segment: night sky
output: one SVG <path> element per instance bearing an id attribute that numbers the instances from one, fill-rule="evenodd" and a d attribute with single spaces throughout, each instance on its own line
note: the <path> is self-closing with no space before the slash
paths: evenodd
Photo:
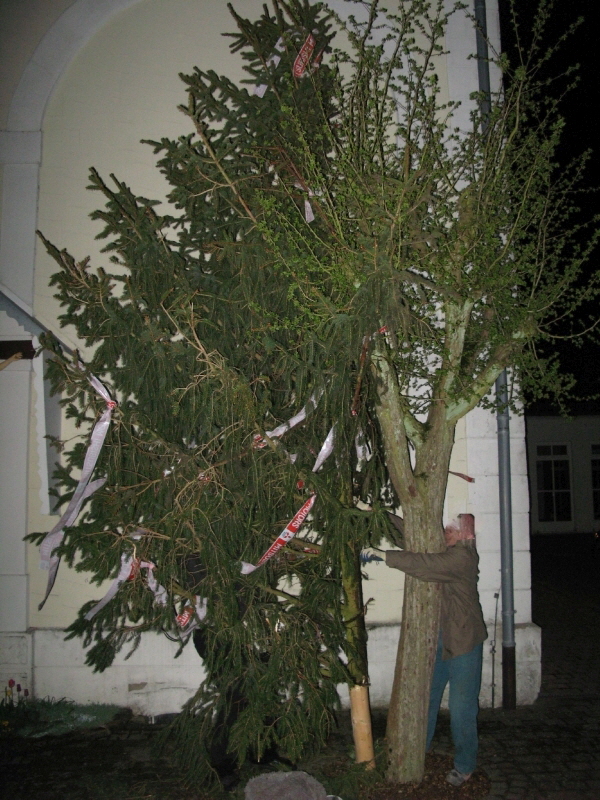
<path id="1" fill-rule="evenodd" d="M 557 41 L 580 16 L 585 20 L 561 47 L 548 68 L 548 74 L 557 75 L 570 65 L 578 65 L 578 85 L 562 100 L 561 109 L 567 125 L 563 143 L 558 159 L 565 164 L 587 150 L 592 151 L 585 181 L 586 188 L 594 189 L 600 185 L 600 123 L 596 120 L 600 107 L 600 83 L 598 79 L 598 52 L 600 48 L 598 37 L 600 13 L 598 0 L 578 0 L 574 2 L 556 0 L 546 38 L 549 44 Z M 557 344 L 554 348 L 560 355 L 562 364 L 578 378 L 576 393 L 581 396 L 600 393 L 600 336 L 596 336 L 597 342 L 587 341 L 582 347 L 571 344 Z M 521 30 L 522 40 L 527 41 L 537 3 L 532 0 L 516 0 L 516 5 L 522 19 Z M 514 39 L 508 14 L 509 0 L 499 0 L 501 18 L 503 49 L 510 52 Z M 587 219 L 600 212 L 600 192 L 592 192 L 583 198 L 582 207 L 583 214 Z M 600 401 L 574 404 L 571 409 L 573 413 L 600 413 Z M 530 406 L 533 413 L 550 413 L 557 410 L 544 403 Z M 588 265 L 588 274 L 600 267 L 598 255 Z M 587 313 L 600 314 L 600 308 L 586 308 Z"/>

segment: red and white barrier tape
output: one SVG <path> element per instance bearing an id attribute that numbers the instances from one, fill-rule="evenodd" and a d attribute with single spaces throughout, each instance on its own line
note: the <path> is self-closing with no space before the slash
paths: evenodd
<path id="1" fill-rule="evenodd" d="M 286 545 L 296 534 L 302 525 L 313 506 L 316 499 L 316 494 L 313 494 L 303 505 L 269 548 L 261 557 L 255 565 L 242 561 L 241 574 L 246 575 L 251 573 L 261 566 Z"/>
<path id="2" fill-rule="evenodd" d="M 196 595 L 194 607 L 187 605 L 180 614 L 176 616 L 175 620 L 182 633 L 186 635 L 192 632 L 204 619 L 207 613 L 207 599 Z M 196 618 L 194 620 L 194 614 Z"/>
<path id="3" fill-rule="evenodd" d="M 312 59 L 316 44 L 316 40 L 313 33 L 309 33 L 301 47 L 295 60 L 292 69 L 293 76 L 297 79 L 304 77 L 308 72 L 311 73 L 319 68 L 323 56 L 324 48 Z M 281 60 L 280 53 L 284 52 L 285 46 L 284 37 L 279 37 L 274 47 L 274 53 L 266 60 L 266 67 L 277 67 Z M 253 93 L 256 97 L 263 98 L 268 88 L 267 84 L 255 85 Z"/>
<path id="4" fill-rule="evenodd" d="M 294 62 L 292 71 L 295 78 L 301 78 L 306 71 L 309 64 L 316 45 L 316 40 L 312 33 L 309 33 L 304 42 Z"/>
<path id="5" fill-rule="evenodd" d="M 242 561 L 241 573 L 245 575 L 250 574 L 265 563 L 294 537 L 304 522 L 308 514 L 312 508 L 316 499 L 316 494 L 313 494 L 303 505 L 273 543 L 255 565 Z M 335 424 L 330 430 L 320 450 L 314 465 L 311 471 L 316 473 L 321 467 L 325 461 L 333 451 L 335 436 Z"/>

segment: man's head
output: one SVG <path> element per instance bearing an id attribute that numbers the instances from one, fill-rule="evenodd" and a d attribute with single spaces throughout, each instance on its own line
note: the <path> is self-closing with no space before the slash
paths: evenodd
<path id="1" fill-rule="evenodd" d="M 455 545 L 460 541 L 469 541 L 474 542 L 475 538 L 474 527 L 474 516 L 471 514 L 460 514 L 457 520 L 452 520 L 445 528 L 444 533 L 447 546 L 451 547 Z"/>

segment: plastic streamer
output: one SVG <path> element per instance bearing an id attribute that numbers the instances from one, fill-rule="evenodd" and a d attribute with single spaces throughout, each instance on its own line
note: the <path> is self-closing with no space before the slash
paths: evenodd
<path id="1" fill-rule="evenodd" d="M 94 376 L 89 376 L 88 380 L 93 387 L 106 402 L 107 407 L 93 428 L 78 485 L 65 511 L 55 526 L 45 537 L 40 546 L 40 568 L 49 570 L 48 580 L 45 595 L 38 607 L 38 611 L 42 609 L 54 585 L 60 562 L 60 558 L 55 553 L 56 549 L 62 543 L 65 533 L 65 529 L 74 524 L 84 502 L 89 497 L 106 482 L 106 477 L 90 482 L 91 477 L 101 451 L 107 432 L 109 428 L 113 410 L 117 404 L 111 397 L 105 386 Z M 83 369 L 83 365 L 79 361 L 78 368 Z"/>
<path id="2" fill-rule="evenodd" d="M 263 554 L 256 565 L 242 561 L 241 570 L 242 574 L 246 575 L 253 572 L 271 558 L 289 542 L 297 533 L 307 517 L 315 502 L 316 498 L 316 492 L 305 502 L 292 519 L 273 543 Z M 335 424 L 330 430 L 320 450 L 312 470 L 315 473 L 319 470 L 325 461 L 333 451 L 335 436 Z"/>
<path id="3" fill-rule="evenodd" d="M 279 37 L 274 48 L 275 51 L 266 62 L 266 67 L 275 67 L 280 63 L 281 59 L 280 53 L 285 49 L 285 45 L 283 37 Z M 263 98 L 267 90 L 268 86 L 267 84 L 261 84 L 254 87 L 254 95 Z"/>
<path id="4" fill-rule="evenodd" d="M 265 552 L 258 561 L 256 565 L 242 561 L 241 572 L 244 576 L 253 572 L 271 558 L 289 542 L 296 534 L 302 525 L 313 506 L 316 499 L 316 494 L 313 494 L 303 505 L 269 548 Z"/>
<path id="5" fill-rule="evenodd" d="M 168 593 L 165 587 L 159 584 L 154 574 L 155 564 L 151 562 L 137 559 L 132 555 L 124 553 L 121 556 L 121 566 L 117 575 L 103 598 L 86 613 L 85 618 L 88 622 L 111 601 L 124 582 L 135 579 L 140 570 L 147 570 L 146 581 L 147 585 L 153 594 L 157 605 L 164 606 L 168 605 Z M 175 623 L 188 635 L 204 618 L 207 612 L 207 599 L 195 596 L 195 606 L 186 606 L 182 612 L 175 616 Z M 188 625 L 195 613 L 196 618 Z M 133 538 L 140 539 L 139 534 Z"/>
<path id="6" fill-rule="evenodd" d="M 130 578 L 134 564 L 134 556 L 124 553 L 121 556 L 121 566 L 117 576 L 113 581 L 110 587 L 102 599 L 91 609 L 86 613 L 85 618 L 89 622 L 100 610 L 102 610 L 115 595 L 122 584 Z"/>

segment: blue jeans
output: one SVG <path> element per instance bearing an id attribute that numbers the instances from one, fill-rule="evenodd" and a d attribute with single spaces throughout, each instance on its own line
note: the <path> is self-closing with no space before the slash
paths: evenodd
<path id="1" fill-rule="evenodd" d="M 442 639 L 440 634 L 431 688 L 428 717 L 427 750 L 429 749 L 435 730 L 438 713 L 445 686 L 449 682 L 449 705 L 452 737 L 455 749 L 454 766 L 460 773 L 467 774 L 473 772 L 476 766 L 478 746 L 477 721 L 478 709 L 478 699 L 481 680 L 483 642 L 469 652 L 448 660 L 442 660 Z"/>

